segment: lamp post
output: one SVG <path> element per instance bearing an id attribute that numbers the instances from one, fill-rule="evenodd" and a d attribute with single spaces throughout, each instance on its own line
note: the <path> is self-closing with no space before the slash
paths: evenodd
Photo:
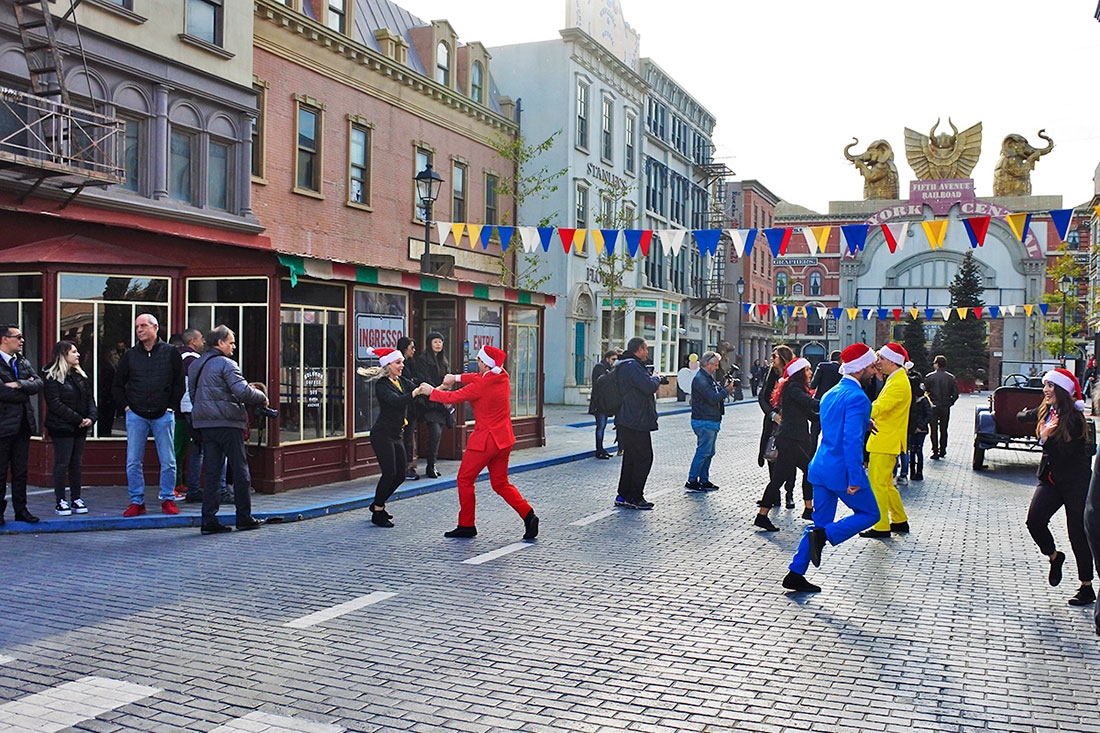
<path id="1" fill-rule="evenodd" d="M 743 309 L 743 295 L 745 290 L 746 284 L 743 277 L 739 277 L 736 286 L 738 297 L 738 316 L 737 329 L 736 354 L 739 368 L 744 370 L 742 341 Z"/>
<path id="2" fill-rule="evenodd" d="M 1066 365 L 1066 313 L 1068 306 L 1068 296 L 1074 285 L 1074 280 L 1067 275 L 1062 277 L 1059 283 L 1058 288 L 1063 296 L 1063 304 L 1061 318 L 1062 335 L 1061 344 L 1061 352 L 1060 357 L 1063 369 Z"/>
<path id="3" fill-rule="evenodd" d="M 430 274 L 432 273 L 431 264 L 430 245 L 433 205 L 438 196 L 438 192 L 443 180 L 432 168 L 430 163 L 414 177 L 417 194 L 423 204 L 425 225 L 424 250 L 421 261 L 421 271 Z"/>

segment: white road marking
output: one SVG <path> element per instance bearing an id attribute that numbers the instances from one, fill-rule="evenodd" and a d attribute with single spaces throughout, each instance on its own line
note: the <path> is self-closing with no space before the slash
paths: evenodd
<path id="1" fill-rule="evenodd" d="M 570 526 L 586 526 L 602 519 L 612 516 L 620 510 L 616 508 L 606 510 L 596 513 L 570 523 Z"/>
<path id="2" fill-rule="evenodd" d="M 213 729 L 210 733 L 344 733 L 345 729 L 336 725 L 317 722 L 305 719 L 255 711 Z"/>
<path id="3" fill-rule="evenodd" d="M 297 628 L 306 628 L 343 615 L 390 598 L 396 595 L 396 593 L 378 591 L 305 616 L 285 623 L 284 627 Z"/>
<path id="4" fill-rule="evenodd" d="M 530 542 L 517 542 L 500 548 L 462 561 L 465 564 L 478 565 L 523 549 L 527 547 L 534 546 Z"/>
<path id="5" fill-rule="evenodd" d="M 15 661 L 15 657 L 4 655 L 0 655 L 0 665 L 8 664 Z"/>
<path id="6" fill-rule="evenodd" d="M 76 681 L 67 683 L 0 705 L 0 729 L 41 733 L 55 733 L 102 714 L 159 693 L 159 689 L 101 677 L 89 676 Z"/>

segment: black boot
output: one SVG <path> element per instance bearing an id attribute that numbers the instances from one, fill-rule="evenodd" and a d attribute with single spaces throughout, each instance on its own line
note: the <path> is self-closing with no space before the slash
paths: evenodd
<path id="1" fill-rule="evenodd" d="M 537 537 L 539 529 L 539 520 L 532 508 L 524 519 L 525 533 L 522 539 L 529 540 L 533 540 Z"/>
<path id="2" fill-rule="evenodd" d="M 381 527 L 393 527 L 395 526 L 391 520 L 391 516 L 384 509 L 375 509 L 372 507 L 372 515 L 371 520 L 372 524 Z"/>
<path id="3" fill-rule="evenodd" d="M 466 527 L 459 525 L 453 530 L 444 533 L 444 536 L 448 538 L 471 538 L 477 535 L 476 527 L 472 526 Z"/>
<path id="4" fill-rule="evenodd" d="M 779 531 L 780 528 L 774 525 L 766 514 L 759 514 L 759 512 L 754 520 L 754 526 L 769 532 Z"/>
<path id="5" fill-rule="evenodd" d="M 429 460 L 425 473 L 425 478 L 437 478 L 442 476 L 442 474 L 436 470 L 435 463 Z"/>
<path id="6" fill-rule="evenodd" d="M 789 590 L 799 592 L 814 593 L 822 591 L 820 587 L 808 582 L 804 576 L 793 571 L 789 571 L 787 575 L 782 582 L 783 587 Z"/>

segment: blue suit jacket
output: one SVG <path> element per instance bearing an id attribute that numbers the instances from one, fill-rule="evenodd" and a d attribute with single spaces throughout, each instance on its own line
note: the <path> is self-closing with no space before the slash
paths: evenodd
<path id="1" fill-rule="evenodd" d="M 837 491 L 852 485 L 870 489 L 866 471 L 863 466 L 863 449 L 871 412 L 871 402 L 855 379 L 842 378 L 837 386 L 830 390 L 822 399 L 820 409 L 821 429 L 821 443 L 809 465 L 808 478 L 814 485 L 825 485 Z"/>

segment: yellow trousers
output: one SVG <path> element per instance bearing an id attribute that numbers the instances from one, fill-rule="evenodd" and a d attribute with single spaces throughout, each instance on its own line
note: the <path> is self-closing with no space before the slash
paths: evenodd
<path id="1" fill-rule="evenodd" d="M 898 456 L 892 454 L 876 453 L 869 453 L 868 477 L 879 508 L 880 516 L 879 522 L 871 528 L 875 530 L 889 531 L 891 523 L 907 522 L 907 516 L 904 510 L 900 494 L 893 481 L 893 470 Z"/>

